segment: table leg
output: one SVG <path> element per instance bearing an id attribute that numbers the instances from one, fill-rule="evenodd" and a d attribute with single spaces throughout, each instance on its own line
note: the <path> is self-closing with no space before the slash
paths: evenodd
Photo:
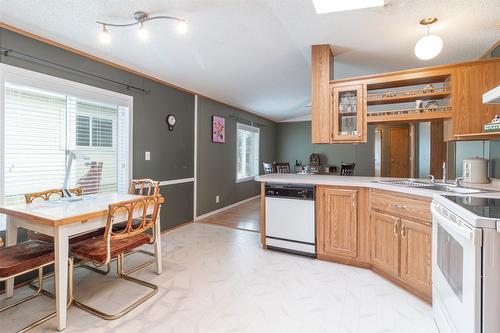
<path id="1" fill-rule="evenodd" d="M 68 258 L 69 238 L 67 232 L 62 228 L 56 228 L 54 243 L 55 257 L 55 276 L 56 298 L 56 302 L 57 320 L 58 330 L 64 330 L 66 327 L 68 287 Z"/>
<path id="2" fill-rule="evenodd" d="M 156 238 L 156 242 L 154 245 L 154 249 L 156 260 L 156 273 L 158 274 L 162 274 L 162 262 L 161 241 L 161 229 L 160 212 L 158 212 L 157 220 L 155 225 L 156 231 L 155 229 L 157 240 Z"/>
<path id="3" fill-rule="evenodd" d="M 18 228 L 16 224 L 14 222 L 12 217 L 10 216 L 6 216 L 6 246 L 11 246 L 17 244 L 17 234 Z M 6 297 L 9 298 L 13 296 L 14 290 L 14 278 L 5 281 L 5 289 Z"/>

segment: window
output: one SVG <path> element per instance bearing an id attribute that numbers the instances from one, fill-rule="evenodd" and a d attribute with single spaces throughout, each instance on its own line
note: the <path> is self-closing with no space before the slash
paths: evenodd
<path id="1" fill-rule="evenodd" d="M 245 125 L 237 122 L 237 164 L 237 182 L 242 182 L 251 180 L 259 174 L 259 143 L 260 129 L 256 127 Z"/>
<path id="2" fill-rule="evenodd" d="M 6 204 L 24 203 L 24 193 L 41 191 L 52 188 L 62 187 L 69 155 L 68 151 L 75 151 L 81 158 L 73 161 L 69 182 L 70 187 L 80 186 L 86 194 L 101 191 L 115 191 L 126 192 L 131 174 L 130 159 L 130 125 L 132 102 L 132 97 L 0 64 L 0 107 L 0 120 L 4 121 L 0 133 L 0 196 L 4 196 Z M 4 229 L 3 219 L 0 217 L 0 230 Z"/>

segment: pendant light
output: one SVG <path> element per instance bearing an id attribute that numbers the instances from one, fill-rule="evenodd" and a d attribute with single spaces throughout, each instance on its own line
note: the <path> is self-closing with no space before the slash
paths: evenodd
<path id="1" fill-rule="evenodd" d="M 427 35 L 423 37 L 416 43 L 414 51 L 417 57 L 422 60 L 428 60 L 433 58 L 437 56 L 441 52 L 443 45 L 443 41 L 439 36 L 435 35 L 429 35 L 429 26 L 434 23 L 437 22 L 437 18 L 431 17 L 420 20 L 420 24 L 426 26 L 427 26 Z"/>

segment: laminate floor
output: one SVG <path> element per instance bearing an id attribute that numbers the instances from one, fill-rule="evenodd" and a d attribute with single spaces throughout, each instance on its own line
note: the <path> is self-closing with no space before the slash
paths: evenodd
<path id="1" fill-rule="evenodd" d="M 431 306 L 368 270 L 260 249 L 260 234 L 206 224 L 194 223 L 162 235 L 164 274 L 156 275 L 152 266 L 133 275 L 159 285 L 159 292 L 153 298 L 121 319 L 113 321 L 102 320 L 74 307 L 69 308 L 67 333 L 142 332 L 154 333 L 173 332 L 350 332 L 368 333 L 373 332 L 429 333 L 437 332 L 431 314 Z M 144 291 L 142 287 L 79 269 L 76 273 L 75 296 L 107 311 L 112 311 L 137 298 Z M 41 298 L 0 314 L 1 333 L 13 332 L 23 324 L 53 309 L 54 302 L 47 298 Z M 32 332 L 55 332 L 55 319 L 37 328 Z M 126 264 L 143 259 L 138 255 L 127 257 Z M 26 288 L 16 289 L 16 295 L 26 292 Z M 5 302 L 0 295 L 0 306 Z"/>
<path id="2" fill-rule="evenodd" d="M 222 212 L 197 221 L 197 223 L 203 223 L 219 225 L 236 229 L 258 232 L 260 232 L 260 198 L 255 198 L 255 199 L 235 207 Z"/>

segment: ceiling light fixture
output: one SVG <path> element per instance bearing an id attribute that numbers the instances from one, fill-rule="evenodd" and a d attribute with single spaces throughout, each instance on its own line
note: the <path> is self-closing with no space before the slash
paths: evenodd
<path id="1" fill-rule="evenodd" d="M 346 11 L 359 9 L 376 7 L 380 7 L 384 6 L 384 0 L 346 0 L 342 1 L 336 0 L 337 1 L 327 0 L 312 0 L 315 9 L 317 14 L 321 14 Z"/>
<path id="2" fill-rule="evenodd" d="M 435 35 L 429 35 L 429 26 L 434 23 L 437 22 L 437 18 L 433 17 L 429 17 L 421 20 L 420 23 L 422 25 L 427 26 L 427 35 L 423 37 L 416 43 L 414 51 L 417 57 L 422 60 L 428 60 L 433 58 L 437 56 L 441 52 L 443 45 L 443 41 L 439 36 Z"/>
<path id="3" fill-rule="evenodd" d="M 111 40 L 107 27 L 127 27 L 136 25 L 140 25 L 138 31 L 138 37 L 142 40 L 147 40 L 149 37 L 149 33 L 144 26 L 145 22 L 158 19 L 162 19 L 173 20 L 177 22 L 177 29 L 178 33 L 183 34 L 187 32 L 188 28 L 187 24 L 185 20 L 177 17 L 169 16 L 150 16 L 149 17 L 147 13 L 140 11 L 134 13 L 134 22 L 123 24 L 118 24 L 99 21 L 96 21 L 96 23 L 102 25 L 102 30 L 99 35 L 99 40 L 104 44 L 108 44 Z"/>

